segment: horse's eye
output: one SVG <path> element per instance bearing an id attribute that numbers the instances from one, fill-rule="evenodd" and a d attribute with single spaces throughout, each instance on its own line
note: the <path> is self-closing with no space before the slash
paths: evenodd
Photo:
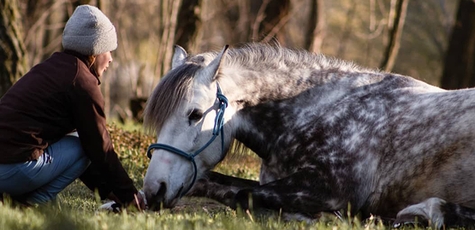
<path id="1" fill-rule="evenodd" d="M 203 116 L 203 112 L 201 110 L 197 109 L 193 109 L 189 114 L 188 118 L 190 122 L 193 121 L 195 122 L 200 120 Z"/>

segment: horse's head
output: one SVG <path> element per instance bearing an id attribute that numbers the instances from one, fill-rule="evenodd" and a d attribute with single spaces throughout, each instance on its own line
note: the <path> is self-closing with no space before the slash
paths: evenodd
<path id="1" fill-rule="evenodd" d="M 217 77 L 221 61 L 226 52 L 227 46 L 217 55 L 207 55 L 188 57 L 186 51 L 177 46 L 173 57 L 172 70 L 161 80 L 148 100 L 144 115 L 144 125 L 155 130 L 157 134 L 157 143 L 150 146 L 147 153 L 151 159 L 144 181 L 143 189 L 149 204 L 155 204 L 155 208 L 159 208 L 162 202 L 165 208 L 174 206 L 181 196 L 186 194 L 203 172 L 212 168 L 222 160 L 229 146 L 231 139 L 230 131 L 223 129 L 224 124 L 232 114 L 232 108 L 228 107 L 227 98 L 222 94 Z"/>

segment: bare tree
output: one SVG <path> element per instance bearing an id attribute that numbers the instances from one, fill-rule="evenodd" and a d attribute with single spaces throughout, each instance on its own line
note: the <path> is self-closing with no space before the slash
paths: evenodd
<path id="1" fill-rule="evenodd" d="M 23 12 L 24 18 L 23 24 L 26 32 L 24 41 L 28 51 L 28 65 L 32 66 L 48 58 L 53 52 L 61 50 L 61 37 L 65 23 L 76 6 L 80 4 L 80 1 L 56 0 L 28 0 L 24 2 L 25 8 Z M 65 6 L 70 6 L 69 9 L 65 10 Z"/>
<path id="2" fill-rule="evenodd" d="M 254 1 L 254 7 L 251 3 L 251 11 L 255 12 L 257 11 L 254 21 L 251 26 L 251 40 L 256 41 L 260 41 L 267 42 L 275 38 L 282 44 L 285 45 L 285 40 L 284 35 L 285 31 L 284 27 L 287 23 L 289 19 L 290 15 L 290 0 L 263 0 L 259 5 L 255 4 L 260 1 Z"/>
<path id="3" fill-rule="evenodd" d="M 322 45 L 325 33 L 324 10 L 324 5 L 323 0 L 313 0 L 310 4 L 311 9 L 310 18 L 310 24 L 308 30 L 308 34 L 306 37 L 306 46 L 311 52 L 320 53 Z"/>
<path id="4" fill-rule="evenodd" d="M 351 7 L 347 10 L 346 15 L 345 21 L 343 25 L 343 31 L 340 39 L 339 40 L 338 47 L 336 52 L 336 56 L 340 57 L 344 57 L 344 54 L 346 50 L 346 47 L 349 42 L 348 42 L 353 29 L 355 29 L 351 26 L 351 22 L 354 20 L 356 13 L 356 9 L 357 1 L 353 0 L 351 2 Z"/>
<path id="5" fill-rule="evenodd" d="M 159 61 L 157 62 L 156 71 L 157 76 L 162 76 L 168 71 L 171 66 L 171 59 L 173 52 L 173 46 L 175 42 L 175 34 L 177 26 L 177 20 L 182 0 L 161 0 L 159 6 L 159 11 L 160 17 L 159 19 L 161 28 L 158 29 L 161 34 L 158 49 L 158 55 Z M 160 79 L 155 79 L 156 83 Z"/>
<path id="6" fill-rule="evenodd" d="M 201 0 L 184 0 L 180 8 L 178 15 L 176 32 L 175 39 L 175 44 L 182 46 L 185 50 L 194 51 L 199 44 L 199 40 L 197 39 L 197 35 L 200 30 L 201 24 L 200 12 L 201 4 Z"/>
<path id="7" fill-rule="evenodd" d="M 475 86 L 475 2 L 472 0 L 460 0 L 455 23 L 453 27 L 452 34 L 449 43 L 448 49 L 446 53 L 443 73 L 441 81 L 441 87 L 448 89 L 455 89 Z"/>
<path id="8" fill-rule="evenodd" d="M 209 1 L 203 1 L 202 8 L 201 17 L 203 21 L 203 26 L 202 28 L 203 32 L 202 36 L 206 41 L 201 43 L 200 48 L 203 50 L 207 50 L 211 48 L 217 48 L 213 45 L 236 44 L 248 41 L 251 33 L 251 25 L 256 13 L 255 11 L 251 10 L 251 6 L 258 5 L 260 1 L 248 1 L 220 0 L 211 0 Z M 216 32 L 208 33 L 215 30 Z"/>
<path id="9" fill-rule="evenodd" d="M 382 63 L 381 62 L 380 68 L 386 71 L 391 71 L 394 66 L 400 46 L 400 41 L 402 34 L 406 16 L 409 0 L 397 0 L 395 6 L 394 10 L 394 14 L 389 15 L 395 15 L 393 19 L 390 17 L 388 24 L 389 30 L 389 43 L 386 48 Z"/>
<path id="10" fill-rule="evenodd" d="M 26 72 L 26 64 L 25 59 L 26 53 L 23 41 L 22 26 L 19 13 L 18 5 L 16 0 L 0 0 L 0 58 L 1 62 L 0 67 L 0 97 L 4 95 L 9 88 Z"/>

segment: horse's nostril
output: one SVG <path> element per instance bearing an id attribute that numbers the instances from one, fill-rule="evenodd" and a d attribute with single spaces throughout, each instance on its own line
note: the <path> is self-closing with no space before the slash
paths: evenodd
<path id="1" fill-rule="evenodd" d="M 163 182 L 161 182 L 160 185 L 160 187 L 155 196 L 160 197 L 162 200 L 164 196 L 165 196 L 166 190 L 166 184 Z"/>
<path id="2" fill-rule="evenodd" d="M 158 190 L 156 194 L 153 196 L 151 198 L 148 202 L 150 210 L 159 211 L 161 207 L 161 205 L 163 201 L 167 190 L 166 185 L 164 182 L 161 182 Z"/>

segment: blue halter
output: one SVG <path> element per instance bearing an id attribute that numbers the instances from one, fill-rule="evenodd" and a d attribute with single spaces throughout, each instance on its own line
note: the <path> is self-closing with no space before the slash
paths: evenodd
<path id="1" fill-rule="evenodd" d="M 205 149 L 215 140 L 217 136 L 221 133 L 221 140 L 222 154 L 224 154 L 224 139 L 223 132 L 224 118 L 223 120 L 225 110 L 228 105 L 228 99 L 223 95 L 218 83 L 217 86 L 217 92 L 216 96 L 219 103 L 219 106 L 215 120 L 211 139 L 203 146 L 191 154 L 185 152 L 169 145 L 156 143 L 152 144 L 148 147 L 147 153 L 148 159 L 152 157 L 151 151 L 155 149 L 162 149 L 178 155 L 183 157 L 191 162 L 193 166 L 194 172 L 193 178 L 191 183 L 187 190 L 179 194 L 180 198 L 187 193 L 192 187 L 196 181 L 197 175 L 197 168 L 195 160 L 195 157 L 199 154 Z"/>

